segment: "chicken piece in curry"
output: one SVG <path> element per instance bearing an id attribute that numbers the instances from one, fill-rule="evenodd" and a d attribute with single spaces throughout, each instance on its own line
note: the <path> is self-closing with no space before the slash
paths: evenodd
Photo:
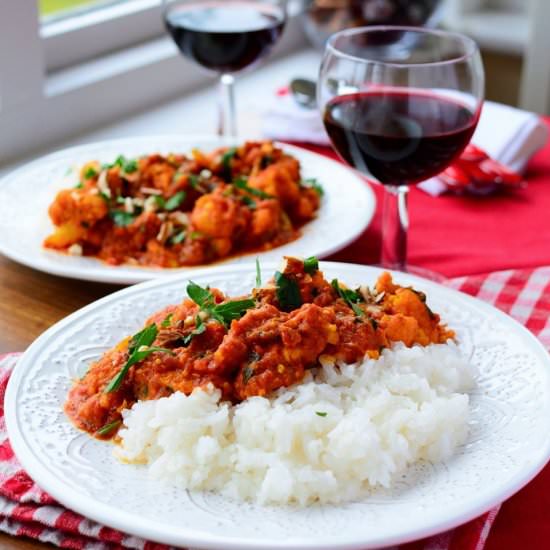
<path id="1" fill-rule="evenodd" d="M 111 165 L 102 165 L 98 162 L 89 162 L 80 170 L 80 183 L 74 188 L 60 191 L 49 209 L 50 218 L 56 227 L 53 233 L 44 240 L 44 247 L 77 255 L 95 256 L 112 265 L 126 264 L 165 267 L 206 264 L 241 252 L 266 250 L 289 242 L 299 237 L 301 227 L 317 215 L 323 190 L 315 180 L 302 179 L 299 161 L 269 141 L 261 142 L 248 142 L 239 147 L 218 149 L 207 154 L 195 149 L 190 156 L 154 154 L 136 159 L 127 159 L 121 156 Z"/>
<path id="2" fill-rule="evenodd" d="M 264 287 L 254 288 L 248 296 L 232 299 L 216 289 L 203 288 L 191 282 L 187 287 L 188 296 L 180 304 L 169 306 L 150 317 L 141 331 L 125 339 L 95 362 L 83 378 L 75 382 L 65 403 L 65 411 L 75 426 L 97 437 L 109 439 L 115 435 L 121 423 L 121 413 L 139 400 L 159 399 L 178 391 L 189 394 L 196 388 L 212 385 L 220 390 L 224 399 L 236 403 L 253 396 L 269 396 L 273 391 L 301 382 L 308 369 L 318 366 L 321 356 L 330 357 L 338 363 L 353 364 L 367 357 L 377 359 L 384 348 L 400 341 L 407 346 L 447 342 L 455 333 L 440 322 L 440 316 L 428 307 L 424 293 L 394 283 L 390 274 L 386 272 L 381 275 L 373 288 L 363 287 L 352 290 L 336 279 L 329 282 L 320 270 L 316 259 L 285 258 L 285 266 Z"/>

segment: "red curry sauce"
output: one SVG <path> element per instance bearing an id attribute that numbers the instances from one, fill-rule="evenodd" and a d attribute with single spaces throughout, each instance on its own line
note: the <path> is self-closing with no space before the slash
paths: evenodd
<path id="1" fill-rule="evenodd" d="M 81 169 L 78 187 L 60 191 L 48 211 L 56 229 L 44 242 L 44 246 L 71 254 L 95 256 L 112 265 L 126 263 L 145 266 L 173 267 L 204 264 L 246 251 L 269 249 L 297 239 L 302 225 L 314 218 L 319 207 L 322 190 L 318 184 L 301 178 L 299 162 L 270 142 L 248 142 L 237 148 L 221 148 L 207 155 L 196 149 L 191 156 L 154 154 L 137 159 L 127 159 L 121 156 L 110 166 L 90 161 Z"/>
<path id="2" fill-rule="evenodd" d="M 109 386 L 128 362 L 132 341 L 129 337 L 103 355 L 71 389 L 65 405 L 65 412 L 77 427 L 99 437 L 113 437 L 120 423 L 122 410 L 130 407 L 138 400 L 157 399 L 178 391 L 188 394 L 195 388 L 211 384 L 222 391 L 223 399 L 239 402 L 251 396 L 265 396 L 278 389 L 301 381 L 307 369 L 317 366 L 321 354 L 349 364 L 360 361 L 365 357 L 378 358 L 382 349 L 398 341 L 407 345 L 441 343 L 454 337 L 454 333 L 441 324 L 439 315 L 430 311 L 423 293 L 394 284 L 389 273 L 382 274 L 373 289 L 350 290 L 336 281 L 328 282 L 317 268 L 316 261 L 311 266 L 296 258 L 287 258 L 285 270 L 263 288 L 254 289 L 247 303 L 248 308 L 227 324 L 210 313 L 217 304 L 239 304 L 214 288 L 209 291 L 212 300 L 210 306 L 202 309 L 196 302 L 188 298 L 178 305 L 170 306 L 150 317 L 146 325 L 155 335 L 151 344 L 164 350 L 151 352 L 142 360 L 130 367 L 117 388 L 109 390 Z"/>

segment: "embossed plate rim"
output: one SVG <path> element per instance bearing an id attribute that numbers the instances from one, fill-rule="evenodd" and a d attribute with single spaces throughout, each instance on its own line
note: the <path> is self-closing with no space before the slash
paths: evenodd
<path id="1" fill-rule="evenodd" d="M 280 249 L 281 255 L 289 253 L 325 257 L 342 249 L 355 240 L 368 226 L 373 218 L 376 206 L 376 197 L 370 185 L 349 168 L 334 160 L 303 148 L 279 142 L 274 143 L 296 156 L 299 160 L 320 163 L 319 173 L 306 173 L 304 177 L 318 177 L 322 180 L 323 166 L 328 167 L 340 174 L 338 182 L 324 181 L 325 197 L 318 217 L 304 226 L 302 236 L 295 241 L 267 251 L 242 254 L 210 265 L 231 265 L 252 261 L 255 255 L 263 257 L 268 261 L 274 260 L 273 254 Z M 55 275 L 106 283 L 131 284 L 147 281 L 155 278 L 187 273 L 210 266 L 187 267 L 166 269 L 160 268 L 134 267 L 126 265 L 110 266 L 99 260 L 91 257 L 74 257 L 33 246 L 33 254 L 19 248 L 13 236 L 14 230 L 28 232 L 36 231 L 35 226 L 18 225 L 10 231 L 0 218 L 0 249 L 0 253 L 17 262 L 32 268 Z M 162 147 L 171 142 L 182 150 L 189 150 L 198 143 L 211 148 L 224 145 L 236 145 L 243 142 L 243 138 L 228 139 L 209 135 L 161 135 L 107 140 L 75 146 L 51 153 L 28 163 L 3 177 L 0 181 L 0 212 L 16 199 L 5 190 L 42 165 L 48 166 L 57 161 L 61 172 L 74 165 L 74 159 L 85 154 L 90 149 L 89 158 L 95 158 L 97 149 L 114 150 L 122 153 L 131 148 L 155 149 L 157 143 Z M 340 219 L 346 225 L 345 233 L 335 232 L 329 240 L 316 235 L 319 224 L 337 224 L 341 227 Z M 325 212 L 328 201 L 336 205 L 342 203 L 338 210 L 338 218 Z M 46 219 L 48 204 L 43 204 L 44 212 L 38 214 Z M 54 189 L 59 182 L 50 181 L 48 187 Z M 350 197 L 345 208 L 341 197 Z M 342 186 L 346 188 L 346 193 L 339 192 Z"/>
<path id="2" fill-rule="evenodd" d="M 444 508 L 437 517 L 429 517 L 421 524 L 403 529 L 397 526 L 395 534 L 381 538 L 369 538 L 369 533 L 345 535 L 336 540 L 295 538 L 285 540 L 267 541 L 241 537 L 228 539 L 191 528 L 180 529 L 174 534 L 155 526 L 154 521 L 96 501 L 80 493 L 61 479 L 53 477 L 33 450 L 24 426 L 15 406 L 20 385 L 28 367 L 40 353 L 42 345 L 61 333 L 73 323 L 109 303 L 115 303 L 131 295 L 145 295 L 148 291 L 172 285 L 177 279 L 182 285 L 186 278 L 176 276 L 146 283 L 122 290 L 89 305 L 59 322 L 34 342 L 20 360 L 11 377 L 6 394 L 6 423 L 12 446 L 23 466 L 33 478 L 40 480 L 40 485 L 55 498 L 68 507 L 92 519 L 131 534 L 169 544 L 206 548 L 243 549 L 260 548 L 267 549 L 302 548 L 358 550 L 402 543 L 432 535 L 456 526 L 476 517 L 513 494 L 526 484 L 543 468 L 550 456 L 550 432 L 544 431 L 544 445 L 515 471 L 506 484 L 491 491 L 482 488 L 465 504 L 461 502 Z M 550 400 L 550 374 L 543 367 L 550 367 L 550 357 L 542 345 L 527 329 L 505 314 L 479 300 L 459 292 L 408 274 L 394 273 L 400 282 L 412 283 L 428 291 L 435 292 L 474 312 L 487 315 L 504 325 L 521 338 L 539 360 L 545 381 L 543 391 L 546 409 Z M 321 268 L 343 277 L 374 277 L 382 271 L 374 267 L 322 261 Z M 220 277 L 227 273 L 253 275 L 256 267 L 251 264 L 204 269 L 192 275 Z M 262 265 L 265 273 L 275 268 L 276 264 Z"/>

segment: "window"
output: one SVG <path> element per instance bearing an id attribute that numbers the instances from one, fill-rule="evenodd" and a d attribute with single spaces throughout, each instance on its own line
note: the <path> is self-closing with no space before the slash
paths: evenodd
<path id="1" fill-rule="evenodd" d="M 162 35 L 163 27 L 161 16 L 160 0 L 40 0 L 41 35 L 45 42 L 44 49 L 46 69 L 52 71 L 70 66 Z"/>
<path id="2" fill-rule="evenodd" d="M 72 16 L 76 13 L 91 9 L 96 9 L 106 4 L 105 0 L 39 0 L 39 12 L 42 22 L 46 22 L 55 18 L 59 18 L 63 17 Z"/>
<path id="3" fill-rule="evenodd" d="M 184 60 L 164 30 L 160 0 L 0 0 L 0 163 L 33 152 L 54 148 L 67 139 L 91 128 L 111 123 L 121 118 L 164 101 L 170 100 L 214 82 L 189 61 Z M 304 33 L 293 11 L 283 38 L 275 50 L 280 56 L 305 45 Z"/>

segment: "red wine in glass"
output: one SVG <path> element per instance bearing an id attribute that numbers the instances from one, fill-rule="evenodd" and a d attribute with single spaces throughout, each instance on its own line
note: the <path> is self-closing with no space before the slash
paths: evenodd
<path id="1" fill-rule="evenodd" d="M 470 140 L 477 124 L 478 114 L 456 100 L 428 93 L 409 91 L 377 91 L 357 93 L 335 97 L 326 104 L 324 114 L 324 123 L 334 147 L 344 160 L 362 172 L 373 176 L 382 184 L 391 185 L 414 184 L 436 175 L 446 168 L 461 152 Z"/>
<path id="2" fill-rule="evenodd" d="M 192 2 L 167 9 L 164 16 L 166 26 L 173 39 L 183 54 L 205 68 L 221 73 L 234 73 L 251 66 L 269 52 L 280 36 L 284 28 L 285 16 L 283 7 L 251 1 L 230 2 L 220 0 L 209 2 Z"/>

